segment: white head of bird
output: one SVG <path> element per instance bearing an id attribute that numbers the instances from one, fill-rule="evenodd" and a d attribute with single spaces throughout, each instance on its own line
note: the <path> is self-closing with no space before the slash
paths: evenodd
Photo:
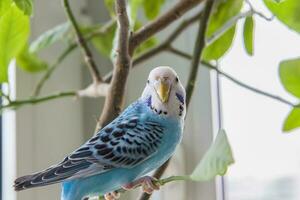
<path id="1" fill-rule="evenodd" d="M 174 117 L 180 119 L 184 119 L 186 113 L 185 96 L 185 90 L 179 79 L 177 74 L 171 67 L 165 66 L 160 66 L 155 68 L 150 72 L 145 89 L 144 90 L 141 98 L 146 101 L 147 105 L 151 108 L 153 112 L 164 117 Z"/>

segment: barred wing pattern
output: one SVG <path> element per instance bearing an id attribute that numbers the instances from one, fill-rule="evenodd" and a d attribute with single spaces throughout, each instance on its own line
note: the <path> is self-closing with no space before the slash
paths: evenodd
<path id="1" fill-rule="evenodd" d="M 15 182 L 15 190 L 21 190 L 33 187 L 41 186 L 81 177 L 85 177 L 97 174 L 102 173 L 113 168 L 130 168 L 135 166 L 152 156 L 156 153 L 163 137 L 164 127 L 159 123 L 149 120 L 139 120 L 140 113 L 131 114 L 131 113 L 125 112 L 102 130 L 85 144 L 67 157 L 60 163 L 41 172 L 31 175 L 18 178 Z"/>

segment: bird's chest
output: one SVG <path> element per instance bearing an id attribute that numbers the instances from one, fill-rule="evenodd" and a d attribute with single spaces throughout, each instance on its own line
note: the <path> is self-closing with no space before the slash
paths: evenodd
<path id="1" fill-rule="evenodd" d="M 165 128 L 163 137 L 158 149 L 156 153 L 150 158 L 143 163 L 141 167 L 142 168 L 144 169 L 142 173 L 145 174 L 159 167 L 160 166 L 170 158 L 173 154 L 177 146 L 180 142 L 182 137 L 182 129 L 183 129 L 181 124 L 176 122 L 169 122 L 165 124 L 164 125 L 164 129 Z"/>

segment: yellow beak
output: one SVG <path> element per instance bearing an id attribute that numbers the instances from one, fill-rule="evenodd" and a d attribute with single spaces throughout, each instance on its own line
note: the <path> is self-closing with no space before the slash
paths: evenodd
<path id="1" fill-rule="evenodd" d="M 166 103 L 168 101 L 169 97 L 170 87 L 168 83 L 161 81 L 160 80 L 158 87 L 156 88 L 158 96 L 159 96 L 160 100 L 164 103 Z"/>

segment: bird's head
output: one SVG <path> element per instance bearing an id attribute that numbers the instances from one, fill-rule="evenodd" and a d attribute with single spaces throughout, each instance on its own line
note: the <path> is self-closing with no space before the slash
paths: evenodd
<path id="1" fill-rule="evenodd" d="M 186 112 L 185 99 L 185 90 L 180 81 L 175 71 L 171 68 L 167 66 L 161 66 L 153 69 L 150 73 L 144 90 L 142 96 L 142 98 L 149 108 L 150 108 L 156 113 L 162 116 L 169 116 L 179 118 L 184 118 Z"/>

